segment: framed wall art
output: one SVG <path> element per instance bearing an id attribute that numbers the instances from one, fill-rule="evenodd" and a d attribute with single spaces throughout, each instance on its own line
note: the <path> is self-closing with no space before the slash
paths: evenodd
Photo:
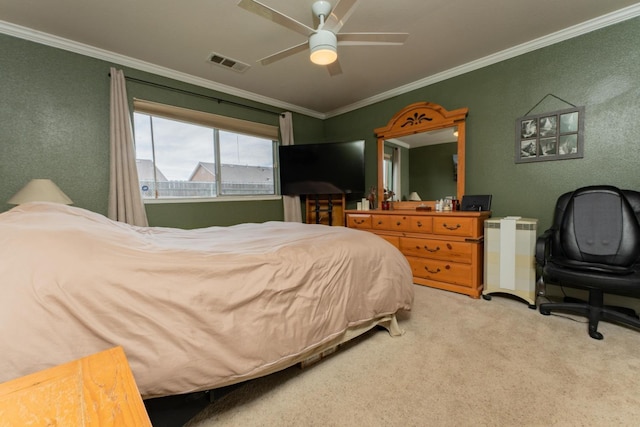
<path id="1" fill-rule="evenodd" d="M 516 120 L 515 127 L 515 163 L 520 163 L 583 158 L 584 107 L 575 107 L 568 109 L 521 117 Z"/>

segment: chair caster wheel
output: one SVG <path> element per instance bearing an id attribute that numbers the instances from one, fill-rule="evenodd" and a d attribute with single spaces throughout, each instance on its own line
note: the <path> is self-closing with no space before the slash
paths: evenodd
<path id="1" fill-rule="evenodd" d="M 542 309 L 541 307 L 540 310 L 539 310 L 542 315 L 549 316 L 551 314 L 550 311 Z"/>
<path id="2" fill-rule="evenodd" d="M 492 299 L 491 295 L 487 295 L 483 294 L 482 297 L 485 300 L 490 301 Z"/>
<path id="3" fill-rule="evenodd" d="M 529 304 L 528 307 L 530 309 L 535 310 L 537 308 L 535 304 Z"/>
<path id="4" fill-rule="evenodd" d="M 594 330 L 590 330 L 589 333 L 590 337 L 597 340 L 602 340 L 603 338 L 603 334 Z"/>

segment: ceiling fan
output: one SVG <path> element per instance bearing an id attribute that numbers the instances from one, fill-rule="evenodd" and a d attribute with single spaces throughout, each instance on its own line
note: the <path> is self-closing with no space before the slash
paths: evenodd
<path id="1" fill-rule="evenodd" d="M 314 63 L 327 66 L 330 74 L 333 76 L 341 73 L 341 68 L 337 59 L 337 45 L 402 45 L 408 36 L 408 33 L 339 33 L 341 28 L 352 13 L 358 0 L 339 0 L 333 9 L 330 2 L 322 0 L 314 2 L 312 6 L 312 12 L 319 20 L 318 28 L 314 29 L 255 0 L 240 0 L 238 6 L 303 35 L 308 37 L 308 41 L 286 49 L 259 60 L 262 65 L 267 65 L 292 55 L 303 51 L 309 48 L 310 54 L 310 60 Z"/>

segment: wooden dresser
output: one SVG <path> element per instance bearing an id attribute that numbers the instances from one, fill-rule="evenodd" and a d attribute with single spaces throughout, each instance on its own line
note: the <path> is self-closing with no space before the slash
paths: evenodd
<path id="1" fill-rule="evenodd" d="M 413 272 L 414 283 L 465 294 L 479 299 L 483 288 L 483 243 L 484 221 L 490 216 L 490 212 L 464 212 L 460 211 L 446 212 L 403 210 L 376 210 L 368 211 L 346 210 L 347 226 L 372 232 L 384 238 L 398 248 L 407 258 Z"/>

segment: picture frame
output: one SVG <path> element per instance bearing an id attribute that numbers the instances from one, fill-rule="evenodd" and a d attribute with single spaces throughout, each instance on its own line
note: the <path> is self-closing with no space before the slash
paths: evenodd
<path id="1" fill-rule="evenodd" d="M 583 140 L 584 128 L 584 106 L 516 118 L 515 127 L 515 163 L 522 163 L 570 159 L 583 158 L 584 148 Z"/>

